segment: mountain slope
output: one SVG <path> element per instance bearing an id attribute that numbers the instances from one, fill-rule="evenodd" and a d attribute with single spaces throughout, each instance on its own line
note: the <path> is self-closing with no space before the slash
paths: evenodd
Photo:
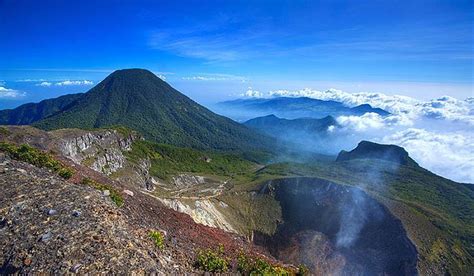
<path id="1" fill-rule="evenodd" d="M 2 122 L 10 124 L 18 124 L 31 123 L 35 126 L 47 130 L 66 128 L 97 128 L 118 125 L 122 125 L 138 131 L 148 139 L 157 142 L 190 147 L 223 150 L 248 149 L 259 149 L 267 147 L 268 139 L 229 119 L 213 113 L 190 99 L 176 90 L 149 71 L 141 69 L 117 70 L 85 94 L 57 98 L 48 101 L 44 111 L 38 112 L 38 116 L 29 116 L 23 112 L 24 106 L 7 112 Z M 28 110 L 41 110 L 40 104 L 29 104 Z"/>
<path id="2" fill-rule="evenodd" d="M 379 144 L 367 141 L 361 141 L 356 148 L 348 152 L 343 150 L 339 154 L 336 161 L 340 162 L 358 159 L 376 159 L 393 162 L 397 163 L 401 165 L 418 166 L 414 160 L 409 157 L 408 152 L 404 148 L 394 145 L 387 145 Z"/>
<path id="3" fill-rule="evenodd" d="M 291 120 L 280 118 L 274 115 L 267 115 L 269 116 L 259 117 L 244 122 L 244 125 L 256 129 L 273 136 L 273 135 L 280 134 L 286 131 L 304 131 L 310 134 L 321 134 L 328 130 L 329 127 L 337 125 L 336 120 L 332 116 L 328 116 L 324 118 L 320 119 L 306 118 L 300 118 Z"/>
<path id="4" fill-rule="evenodd" d="M 384 116 L 391 113 L 379 108 L 374 108 L 367 104 L 360 105 L 352 108 L 347 106 L 340 102 L 334 101 L 327 101 L 304 97 L 277 97 L 266 99 L 259 98 L 247 99 L 241 99 L 219 103 L 216 107 L 216 111 L 219 113 L 237 120 L 247 120 L 253 117 L 265 116 L 271 114 L 288 119 L 292 119 L 305 117 L 320 118 L 328 116 L 351 115 L 362 115 L 368 112 L 372 112 Z"/>
<path id="5" fill-rule="evenodd" d="M 80 98 L 84 94 L 71 94 L 69 95 L 65 95 L 54 99 L 50 99 L 44 100 L 38 103 L 30 103 L 22 105 L 14 109 L 0 110 L 0 125 L 27 125 L 35 122 L 59 112 L 65 109 L 70 105 L 76 100 Z"/>
<path id="6" fill-rule="evenodd" d="M 244 122 L 245 125 L 261 133 L 272 137 L 282 144 L 292 149 L 294 152 L 304 153 L 335 154 L 327 148 L 333 148 L 331 143 L 332 139 L 331 130 L 339 125 L 331 115 L 320 119 L 308 118 L 300 118 L 290 120 L 276 117 L 275 115 L 267 115 L 269 116 L 260 117 Z"/>

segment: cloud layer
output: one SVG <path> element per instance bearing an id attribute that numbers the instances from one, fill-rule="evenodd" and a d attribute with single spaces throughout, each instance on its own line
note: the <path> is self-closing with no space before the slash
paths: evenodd
<path id="1" fill-rule="evenodd" d="M 291 97 L 308 97 L 317 99 L 339 101 L 351 107 L 367 103 L 374 107 L 381 108 L 390 112 L 389 116 L 382 116 L 375 113 L 369 113 L 359 116 L 340 116 L 336 118 L 341 128 L 331 131 L 337 137 L 345 137 L 349 149 L 358 141 L 364 139 L 382 143 L 395 144 L 404 147 L 415 160 L 422 166 L 440 175 L 456 181 L 474 183 L 474 98 L 469 98 L 462 100 L 447 96 L 427 101 L 421 101 L 411 97 L 368 92 L 350 93 L 334 89 L 323 91 L 312 90 L 308 88 L 294 91 L 284 90 L 271 91 L 264 94 L 250 88 L 243 96 L 252 97 L 274 97 L 278 96 Z"/>
<path id="2" fill-rule="evenodd" d="M 381 142 L 389 144 L 396 144 L 402 146 L 409 152 L 410 156 L 416 160 L 423 167 L 428 168 L 434 172 L 451 179 L 462 182 L 474 183 L 474 137 L 473 133 L 465 132 L 443 133 L 443 134 L 427 131 L 423 129 L 410 128 L 387 136 L 381 139 Z"/>
<path id="3" fill-rule="evenodd" d="M 21 91 L 5 88 L 7 87 L 0 86 L 0 98 L 5 98 L 3 99 L 9 98 L 14 99 L 12 98 L 17 98 L 25 96 L 25 93 Z"/>
<path id="4" fill-rule="evenodd" d="M 428 101 L 421 101 L 407 96 L 395 95 L 388 95 L 381 93 L 359 92 L 361 93 L 350 93 L 335 89 L 330 89 L 325 91 L 321 91 L 305 88 L 305 89 L 293 91 L 283 90 L 270 91 L 266 96 L 303 97 L 307 97 L 324 100 L 332 100 L 341 102 L 349 106 L 355 106 L 367 103 L 374 107 L 378 107 L 390 112 L 395 115 L 408 117 L 399 121 L 405 124 L 407 120 L 413 120 L 421 116 L 429 118 L 442 119 L 463 122 L 474 126 L 474 98 L 469 98 L 465 100 L 461 100 L 448 96 L 442 97 Z"/>

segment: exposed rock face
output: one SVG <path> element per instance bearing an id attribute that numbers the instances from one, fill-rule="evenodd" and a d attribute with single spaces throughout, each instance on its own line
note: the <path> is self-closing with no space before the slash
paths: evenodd
<path id="1" fill-rule="evenodd" d="M 346 260 L 344 256 L 336 251 L 327 236 L 320 232 L 309 230 L 299 232 L 290 238 L 288 246 L 280 252 L 283 259 L 296 263 L 300 262 L 303 263 L 308 264 L 308 268 L 316 275 L 342 275 Z"/>
<path id="2" fill-rule="evenodd" d="M 109 175 L 114 172 L 123 167 L 126 161 L 122 151 L 131 151 L 132 142 L 138 138 L 132 135 L 124 137 L 114 130 L 106 130 L 102 131 L 88 132 L 82 135 L 78 136 L 67 135 L 59 146 L 59 149 L 63 155 L 71 159 L 76 163 L 85 165 L 99 172 Z"/>
<path id="3" fill-rule="evenodd" d="M 187 214 L 197 223 L 216 228 L 219 228 L 228 232 L 238 233 L 226 219 L 224 215 L 216 208 L 214 204 L 220 204 L 221 207 L 226 208 L 227 205 L 207 199 L 200 200 L 196 200 L 189 204 L 184 203 L 178 199 L 160 199 L 161 202 L 172 209 L 179 212 Z"/>
<path id="4" fill-rule="evenodd" d="M 187 174 L 181 174 L 172 178 L 172 183 L 178 188 L 186 188 L 197 185 L 206 183 L 204 176 L 198 176 Z"/>

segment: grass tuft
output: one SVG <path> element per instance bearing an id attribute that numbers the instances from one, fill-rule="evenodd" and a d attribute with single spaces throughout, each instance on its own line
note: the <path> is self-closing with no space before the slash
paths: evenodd
<path id="1" fill-rule="evenodd" d="M 124 202 L 123 196 L 115 189 L 112 186 L 105 184 L 100 183 L 92 179 L 88 178 L 84 178 L 81 182 L 81 184 L 82 184 L 92 187 L 101 191 L 107 190 L 111 191 L 109 196 L 114 203 L 119 207 L 123 206 Z"/>
<path id="2" fill-rule="evenodd" d="M 149 236 L 154 242 L 157 247 L 161 250 L 165 249 L 164 248 L 164 235 L 159 231 L 151 230 L 149 234 Z"/>
<path id="3" fill-rule="evenodd" d="M 26 144 L 23 144 L 17 147 L 15 144 L 4 142 L 0 142 L 0 151 L 6 152 L 13 159 L 29 163 L 33 165 L 38 167 L 50 169 L 57 174 L 63 178 L 68 179 L 73 176 L 74 172 L 71 168 L 65 166 L 60 162 L 54 158 L 51 154 L 44 152 Z"/>

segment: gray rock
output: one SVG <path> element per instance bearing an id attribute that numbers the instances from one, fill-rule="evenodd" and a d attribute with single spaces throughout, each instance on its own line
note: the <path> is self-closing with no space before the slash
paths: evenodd
<path id="1" fill-rule="evenodd" d="M 110 196 L 110 191 L 108 190 L 104 190 L 103 193 L 104 196 Z"/>
<path id="2" fill-rule="evenodd" d="M 53 209 L 49 209 L 47 213 L 48 215 L 52 216 L 57 214 L 57 210 Z"/>
<path id="3" fill-rule="evenodd" d="M 79 263 L 77 264 L 76 264 L 70 268 L 70 272 L 74 273 L 78 273 L 78 272 L 82 266 L 83 265 Z"/>
<path id="4" fill-rule="evenodd" d="M 131 191 L 126 189 L 122 191 L 124 192 L 122 193 L 124 193 L 132 197 L 134 196 L 134 193 Z"/>
<path id="5" fill-rule="evenodd" d="M 41 236 L 41 241 L 45 242 L 46 241 L 50 240 L 52 237 L 52 233 L 50 232 L 48 232 L 44 234 Z"/>
<path id="6" fill-rule="evenodd" d="M 72 216 L 77 217 L 79 217 L 81 214 L 81 212 L 77 210 L 74 210 L 72 214 Z"/>
<path id="7" fill-rule="evenodd" d="M 18 168 L 15 170 L 21 173 L 26 174 L 26 170 L 19 168 Z"/>

